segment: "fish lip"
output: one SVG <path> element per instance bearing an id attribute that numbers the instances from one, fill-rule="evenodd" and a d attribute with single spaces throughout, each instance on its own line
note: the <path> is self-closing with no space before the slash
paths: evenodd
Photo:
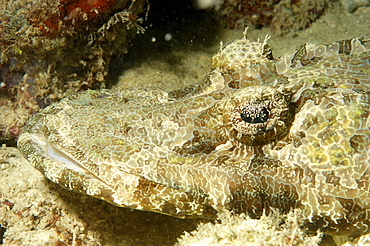
<path id="1" fill-rule="evenodd" d="M 33 152 L 33 153 L 41 156 L 54 162 L 67 169 L 86 174 L 95 176 L 92 172 L 85 167 L 75 158 L 70 154 L 63 148 L 56 143 L 52 142 L 47 136 L 43 117 L 40 117 L 35 123 L 32 127 L 27 133 L 21 134 L 20 139 L 23 143 L 27 143 L 28 146 L 31 147 L 29 152 Z M 37 167 L 42 163 L 31 163 Z"/>
<path id="2" fill-rule="evenodd" d="M 93 174 L 89 170 L 85 168 L 85 167 L 66 151 L 55 143 L 51 142 L 44 133 L 38 134 L 32 134 L 32 133 L 28 135 L 29 140 L 31 141 L 33 145 L 39 147 L 35 150 L 39 153 L 37 154 L 44 156 L 44 157 L 52 160 L 56 163 L 60 163 L 60 165 L 68 169 L 87 174 Z"/>

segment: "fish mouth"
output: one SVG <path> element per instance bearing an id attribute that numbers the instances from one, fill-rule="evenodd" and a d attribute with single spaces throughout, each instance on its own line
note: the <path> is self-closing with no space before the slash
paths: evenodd
<path id="1" fill-rule="evenodd" d="M 74 171 L 79 172 L 87 173 L 91 174 L 91 172 L 83 166 L 74 158 L 69 154 L 62 148 L 56 144 L 48 140 L 46 136 L 43 133 L 40 137 L 40 135 L 31 135 L 29 136 L 31 141 L 35 144 L 39 146 L 42 151 L 43 152 L 39 154 L 41 154 L 47 158 L 59 163 L 63 166 Z"/>
<path id="2" fill-rule="evenodd" d="M 18 146 L 21 150 L 23 156 L 33 164 L 36 168 L 41 169 L 48 169 L 45 167 L 41 167 L 43 163 L 47 162 L 47 160 L 54 163 L 54 167 L 59 166 L 62 168 L 68 169 L 83 174 L 93 176 L 98 179 L 90 170 L 83 166 L 80 162 L 64 149 L 56 143 L 52 142 L 45 133 L 45 127 L 43 124 L 43 120 L 39 119 L 30 130 L 31 131 L 21 134 L 21 135 L 18 141 Z M 37 155 L 41 158 L 29 158 L 33 155 Z M 46 172 L 46 170 L 41 170 L 42 172 Z"/>

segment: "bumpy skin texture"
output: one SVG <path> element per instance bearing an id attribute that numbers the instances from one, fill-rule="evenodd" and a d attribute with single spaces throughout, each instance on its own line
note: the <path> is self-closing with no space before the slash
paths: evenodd
<path id="1" fill-rule="evenodd" d="M 369 138 L 370 40 L 365 38 L 356 39 L 325 45 L 307 44 L 277 59 L 273 59 L 266 39 L 262 42 L 251 42 L 245 37 L 228 43 L 212 59 L 212 70 L 203 82 L 192 87 L 168 92 L 157 89 L 134 89 L 117 92 L 108 90 L 83 92 L 69 97 L 47 108 L 30 121 L 19 138 L 19 147 L 24 156 L 49 179 L 68 189 L 88 194 L 116 205 L 166 214 L 182 218 L 215 218 L 218 211 L 226 209 L 246 213 L 257 218 L 274 207 L 285 213 L 294 208 L 301 208 L 307 217 L 306 228 L 311 231 L 321 229 L 324 233 L 356 236 L 370 231 L 370 197 Z"/>

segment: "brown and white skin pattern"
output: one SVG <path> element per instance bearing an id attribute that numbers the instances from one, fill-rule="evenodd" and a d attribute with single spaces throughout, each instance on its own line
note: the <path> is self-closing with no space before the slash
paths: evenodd
<path id="1" fill-rule="evenodd" d="M 87 194 L 119 206 L 161 213 L 181 218 L 216 218 L 218 212 L 225 209 L 237 212 L 245 212 L 255 218 L 274 207 L 285 213 L 294 208 L 301 208 L 307 218 L 305 226 L 310 231 L 321 229 L 324 233 L 356 236 L 370 231 L 370 193 L 369 142 L 370 40 L 365 38 L 354 39 L 326 45 L 305 44 L 295 51 L 274 60 L 266 39 L 262 42 L 250 42 L 244 33 L 244 38 L 235 40 L 222 47 L 212 60 L 212 70 L 202 82 L 192 87 L 167 92 L 159 89 L 130 89 L 118 92 L 109 90 L 80 92 L 48 107 L 30 121 L 19 138 L 18 145 L 25 158 L 51 180 L 70 190 Z"/>

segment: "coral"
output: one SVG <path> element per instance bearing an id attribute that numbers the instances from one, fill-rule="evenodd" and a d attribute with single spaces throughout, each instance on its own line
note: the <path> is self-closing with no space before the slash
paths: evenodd
<path id="1" fill-rule="evenodd" d="M 113 0 L 61 0 L 58 7 L 59 11 L 47 19 L 43 21 L 43 25 L 39 26 L 42 31 L 47 33 L 54 34 L 58 32 L 61 32 L 60 27 L 67 27 L 71 25 L 80 25 L 84 23 L 87 23 L 94 19 L 98 16 L 107 12 L 109 13 L 113 8 L 117 1 Z"/>
<path id="2" fill-rule="evenodd" d="M 230 28 L 243 28 L 246 26 L 260 27 L 265 26 L 270 24 L 272 19 L 274 15 L 274 7 L 280 0 L 258 0 L 254 1 L 240 0 L 225 0 L 222 4 L 215 6 L 216 14 L 220 16 L 225 25 Z"/>
<path id="3" fill-rule="evenodd" d="M 323 0 L 300 0 L 292 1 L 288 0 L 284 0 L 278 3 L 274 8 L 274 16 L 271 21 L 271 26 L 274 31 L 277 35 L 287 34 L 289 32 L 295 31 L 306 28 L 317 19 L 324 13 L 325 9 L 329 8 L 335 1 Z"/>
<path id="4" fill-rule="evenodd" d="M 139 24 L 141 20 L 138 15 L 145 12 L 146 1 L 84 0 L 60 0 L 56 1 L 46 0 L 33 1 L 29 0 L 10 0 L 2 3 L 5 10 L 0 13 L 0 43 L 3 48 L 0 55 L 0 95 L 0 114 L 8 117 L 2 117 L 0 121 L 0 140 L 17 138 L 18 134 L 28 118 L 44 107 L 74 92 L 91 88 L 103 88 L 107 85 L 105 80 L 112 54 L 125 53 L 128 41 L 138 33 L 143 31 Z M 122 18 L 116 18 L 117 14 Z"/>
<path id="5" fill-rule="evenodd" d="M 305 28 L 316 19 L 322 15 L 324 11 L 328 6 L 330 2 L 329 0 L 259 0 L 252 1 L 242 0 L 225 0 L 222 5 L 217 5 L 214 10 L 224 24 L 230 28 L 243 28 L 247 26 L 258 28 L 266 26 L 271 26 L 276 34 L 285 34 L 289 31 Z"/>
<path id="6" fill-rule="evenodd" d="M 228 212 L 224 212 L 220 214 L 219 221 L 215 223 L 201 223 L 196 230 L 189 233 L 187 232 L 180 238 L 177 246 L 194 245 L 244 245 L 257 246 L 292 245 L 296 246 L 300 245 L 311 246 L 316 246 L 320 241 L 322 236 L 321 232 L 315 235 L 306 235 L 299 225 L 302 223 L 303 217 L 299 210 L 297 210 L 286 215 L 281 215 L 276 212 L 270 214 L 269 216 L 263 215 L 259 220 L 253 219 L 243 214 L 239 215 L 232 215 Z"/>

